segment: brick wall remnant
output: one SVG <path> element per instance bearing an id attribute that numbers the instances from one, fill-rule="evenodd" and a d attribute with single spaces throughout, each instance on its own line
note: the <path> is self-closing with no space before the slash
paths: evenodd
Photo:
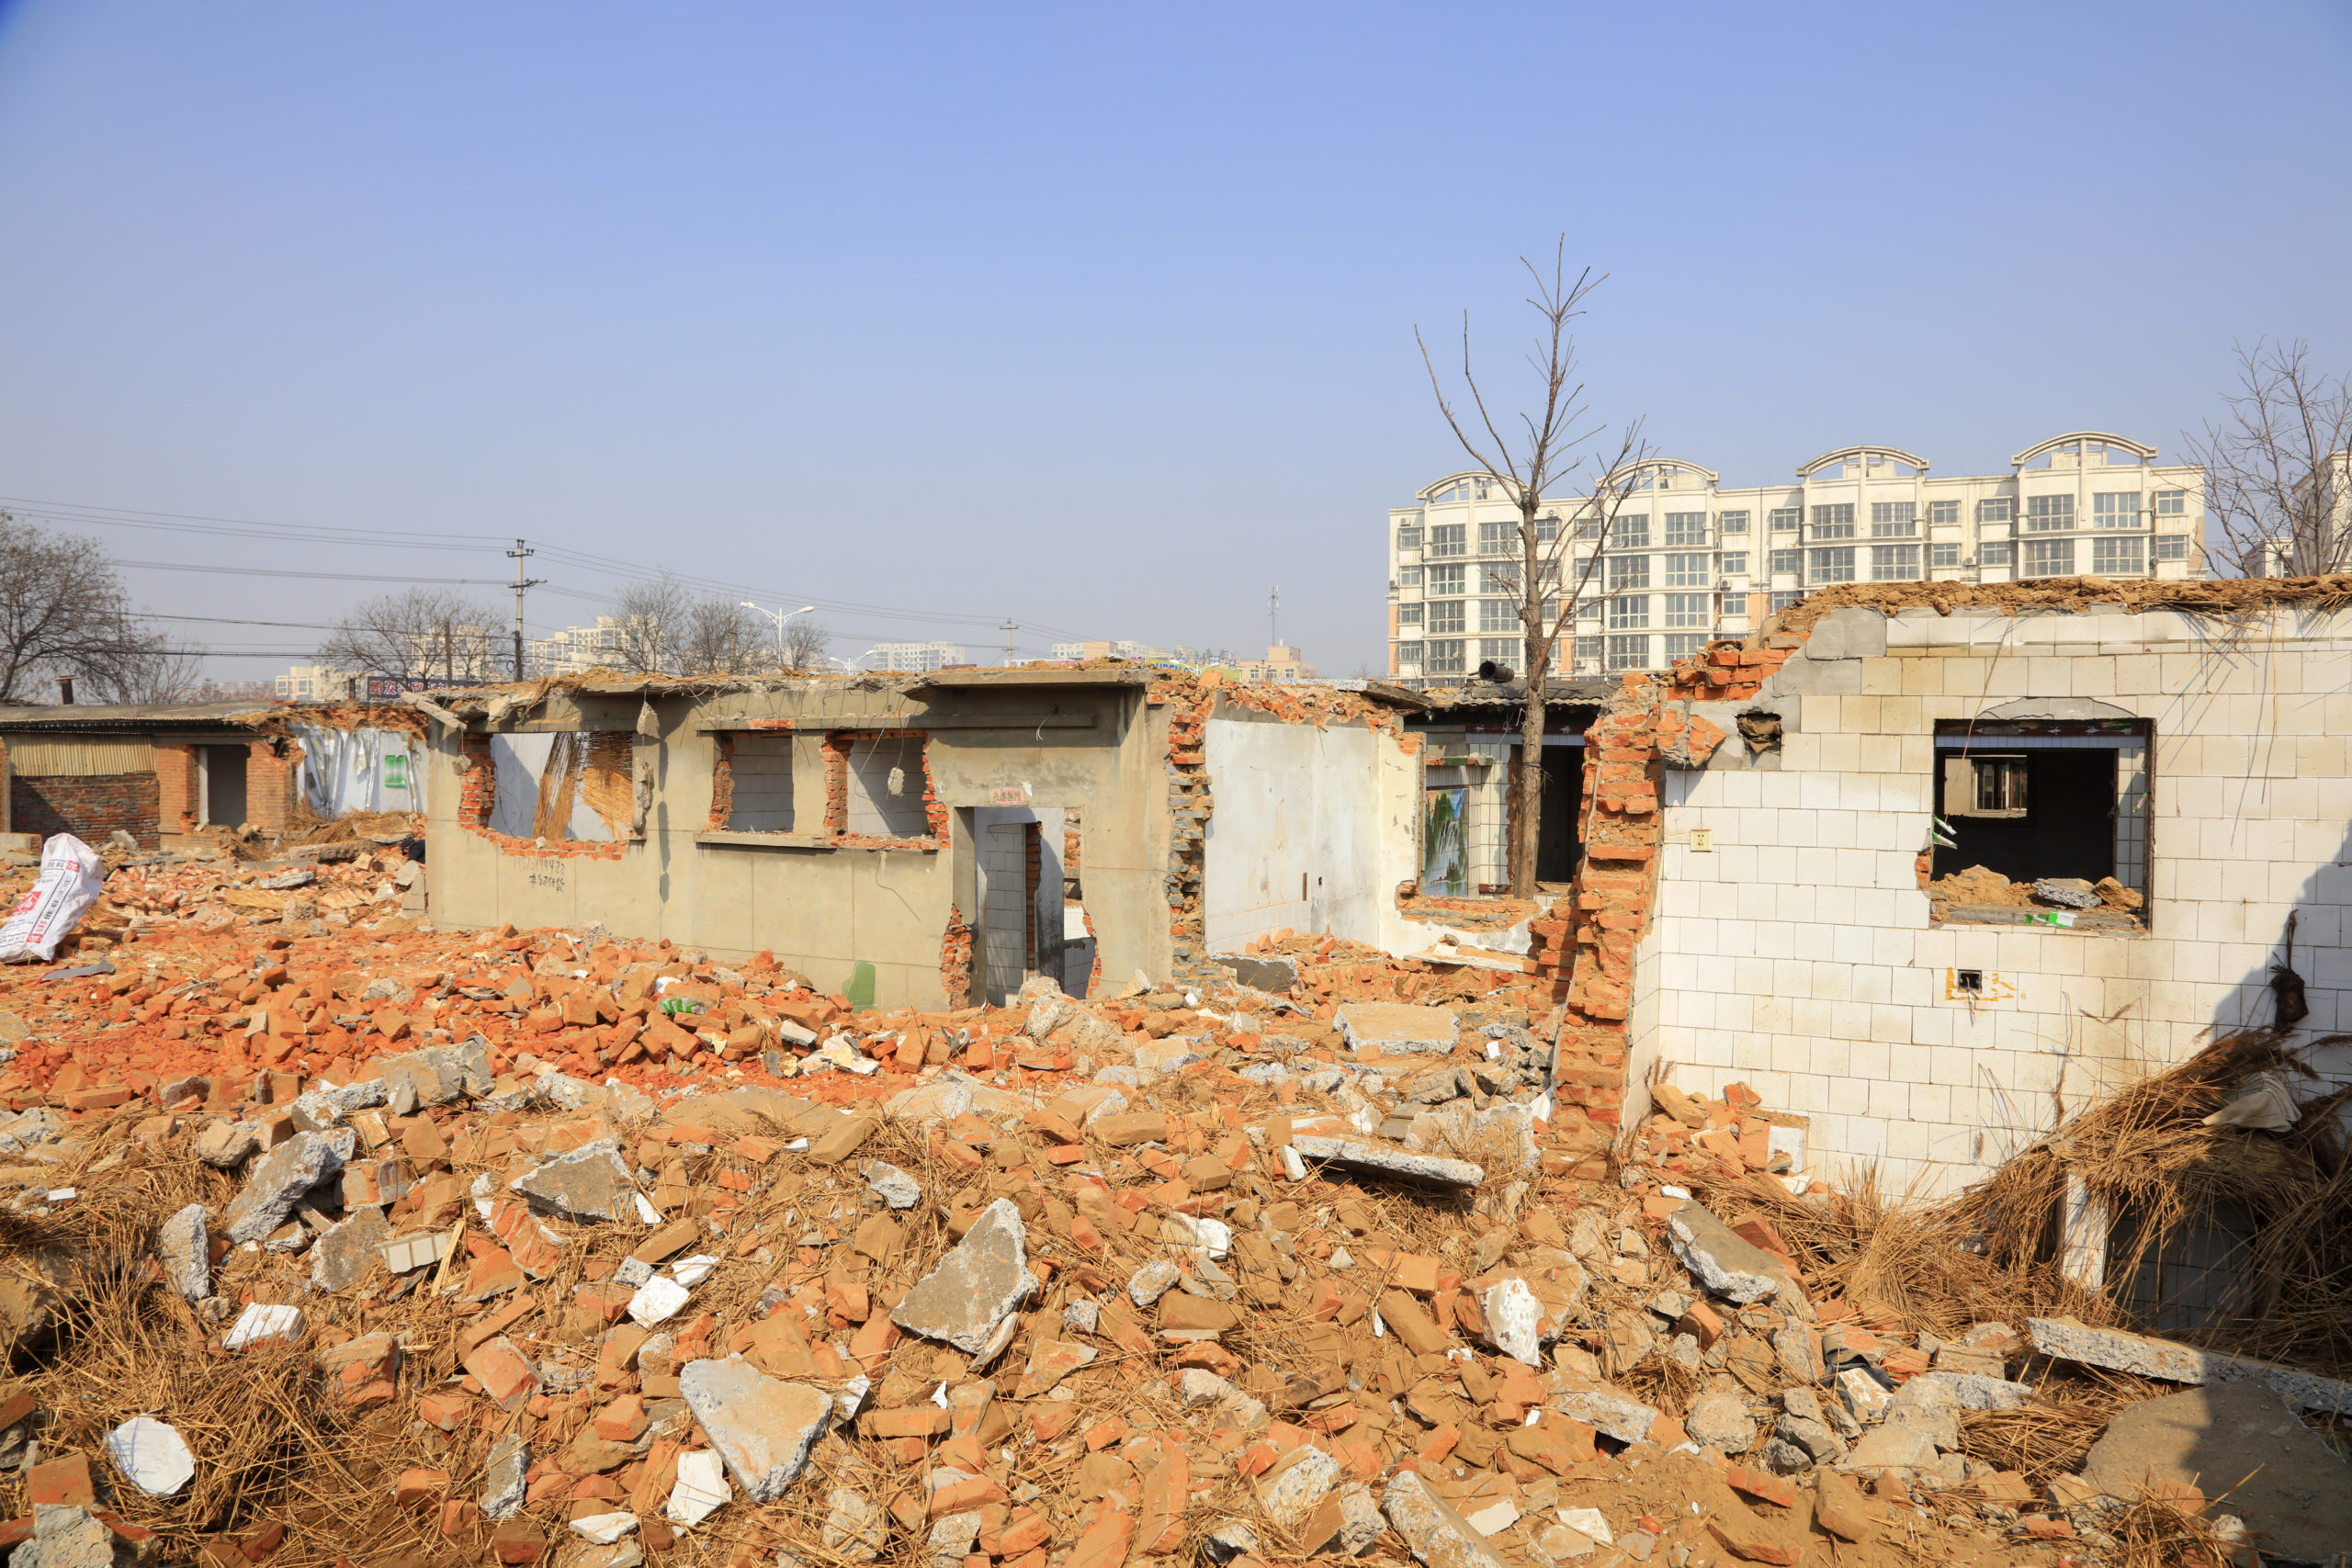
<path id="1" fill-rule="evenodd" d="M 66 832 L 96 846 L 118 829 L 130 833 L 143 847 L 155 847 L 159 832 L 157 773 L 28 777 L 17 774 L 9 780 L 10 818 L 13 831 L 47 837 Z"/>
<path id="2" fill-rule="evenodd" d="M 952 905 L 943 937 L 940 973 L 946 1007 L 952 1011 L 970 1005 L 974 932 L 971 925 L 962 918 L 959 907 Z"/>

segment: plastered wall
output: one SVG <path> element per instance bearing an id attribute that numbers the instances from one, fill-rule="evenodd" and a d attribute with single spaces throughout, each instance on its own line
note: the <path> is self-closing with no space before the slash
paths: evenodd
<path id="1" fill-rule="evenodd" d="M 1879 1160 L 1892 1187 L 1946 1192 L 1976 1178 L 2090 1097 L 2190 1055 L 2216 1033 L 2272 1020 L 2269 970 L 2296 916 L 2295 966 L 2306 981 L 2311 1014 L 2296 1035 L 2306 1042 L 2352 1025 L 2352 957 L 2345 950 L 2344 907 L 2352 895 L 2352 616 L 2284 608 L 2233 626 L 2177 614 L 1834 613 L 1753 702 L 1700 705 L 1728 728 L 1735 713 L 1761 705 L 1781 714 L 1787 733 L 1779 752 L 1750 759 L 1735 734 L 1702 769 L 1667 769 L 1658 915 L 1637 959 L 1632 1080 L 1657 1061 L 1680 1087 L 1710 1092 L 1744 1078 L 1774 1108 L 1810 1115 L 1815 1170 Z M 2149 931 L 2119 936 L 2018 926 L 1931 925 L 1916 868 L 1934 802 L 1933 727 L 2022 699 L 2077 699 L 2151 723 Z M 1950 990 L 1950 970 L 1985 971 L 1989 998 L 1973 1003 Z M 2327 1046 L 2313 1060 L 2339 1078 L 2352 1064 Z M 1713 851 L 1693 849 L 1690 829 L 1712 829 Z"/>
<path id="2" fill-rule="evenodd" d="M 657 698 L 652 801 L 642 840 L 548 846 L 544 852 L 481 832 L 463 820 L 458 739 L 437 726 L 433 736 L 429 860 L 432 919 L 442 927 L 583 925 L 594 919 L 618 934 L 699 947 L 724 960 L 766 950 L 829 990 L 845 987 L 856 962 L 874 964 L 877 1004 L 942 1006 L 942 947 L 953 908 L 969 921 L 976 882 L 968 809 L 999 804 L 1008 792 L 1033 807 L 1082 807 L 1087 907 L 1102 946 L 1105 973 L 1167 976 L 1170 947 L 1161 881 L 1166 863 L 1166 827 L 1159 784 L 1166 726 L 1134 687 L 956 692 L 933 699 L 961 720 L 929 736 L 931 790 L 947 809 L 948 840 L 932 848 L 829 846 L 820 831 L 772 835 L 751 843 L 710 827 L 718 740 L 702 724 L 744 716 L 794 723 L 797 815 L 807 819 L 825 798 L 821 737 L 834 723 L 888 708 L 920 728 L 926 705 L 888 689 L 862 690 L 833 685 L 724 695 L 697 705 L 684 698 Z M 557 695 L 526 723 L 552 728 L 630 729 L 638 720 L 638 698 Z M 1091 717 L 1091 726 L 1038 728 L 1033 716 L 1048 706 Z M 994 708 L 1006 716 L 1005 728 L 972 723 Z"/>
<path id="3" fill-rule="evenodd" d="M 1204 927 L 1210 953 L 1235 953 L 1254 937 L 1286 928 L 1396 948 L 1419 934 L 1396 914 L 1396 889 L 1416 875 L 1419 758 L 1406 756 L 1396 736 L 1358 723 L 1287 723 L 1246 708 L 1221 706 L 1204 726 L 1204 754 L 1216 804 L 1206 828 L 1204 875 Z"/>

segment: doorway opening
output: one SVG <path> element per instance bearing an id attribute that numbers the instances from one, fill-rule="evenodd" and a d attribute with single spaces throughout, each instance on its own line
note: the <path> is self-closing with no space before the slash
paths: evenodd
<path id="1" fill-rule="evenodd" d="M 198 747 L 198 825 L 239 828 L 248 818 L 247 780 L 248 749 L 243 746 L 224 745 Z"/>
<path id="2" fill-rule="evenodd" d="M 1029 978 L 1043 975 L 1071 997 L 1083 998 L 1093 964 L 1094 942 L 1086 933 L 1083 909 L 1066 897 L 1065 831 L 1069 820 L 1062 807 L 992 807 L 967 808 L 962 813 L 973 845 L 976 886 L 970 890 L 973 931 L 971 995 L 995 1005 L 1010 1003 Z"/>

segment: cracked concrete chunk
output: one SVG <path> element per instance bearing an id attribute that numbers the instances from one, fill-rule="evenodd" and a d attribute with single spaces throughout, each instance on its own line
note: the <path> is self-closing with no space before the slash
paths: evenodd
<path id="1" fill-rule="evenodd" d="M 34 1506 L 32 1536 L 7 1559 L 27 1568 L 113 1568 L 118 1562 L 128 1564 L 136 1560 L 133 1549 L 126 1542 L 118 1550 L 114 1532 L 82 1506 L 44 1504 Z"/>
<path id="2" fill-rule="evenodd" d="M 733 1477 L 755 1503 L 775 1502 L 802 1472 L 811 1447 L 829 1424 L 833 1407 L 831 1395 L 823 1390 L 765 1376 L 741 1359 L 692 1360 L 680 1374 L 680 1391 L 689 1409 Z"/>
<path id="3" fill-rule="evenodd" d="M 262 1240 L 281 1226 L 305 1194 L 319 1183 L 336 1174 L 356 1145 L 355 1135 L 347 1128 L 331 1135 L 300 1133 L 255 1163 L 244 1188 L 227 1208 L 225 1234 L 232 1245 Z"/>
<path id="4" fill-rule="evenodd" d="M 836 1487 L 828 1494 L 829 1511 L 821 1528 L 821 1540 L 826 1551 L 851 1561 L 870 1562 L 878 1557 L 887 1539 L 888 1520 L 881 1506 L 864 1494 L 848 1487 Z"/>
<path id="5" fill-rule="evenodd" d="M 519 1512 L 526 1498 L 526 1472 L 531 1463 L 526 1441 L 516 1434 L 508 1434 L 500 1438 L 492 1449 L 487 1466 L 481 1505 L 484 1517 L 494 1521 L 508 1518 Z"/>
<path id="6" fill-rule="evenodd" d="M 597 1219 L 614 1221 L 637 1216 L 637 1190 L 614 1140 L 601 1139 L 547 1159 L 509 1183 L 510 1188 L 526 1195 L 535 1209 L 575 1220 Z"/>
<path id="7" fill-rule="evenodd" d="M 1714 1448 L 1728 1455 L 1744 1452 L 1754 1438 L 1756 1425 L 1744 1402 L 1736 1393 L 1714 1393 L 1702 1395 L 1693 1401 L 1682 1422 L 1689 1438 L 1702 1446 Z"/>
<path id="8" fill-rule="evenodd" d="M 1608 1388 L 1566 1391 L 1555 1395 L 1551 1402 L 1555 1409 L 1595 1427 L 1600 1433 L 1623 1443 L 1645 1441 L 1660 1413 L 1655 1408 Z"/>
<path id="9" fill-rule="evenodd" d="M 1421 1054 L 1451 1054 L 1459 1035 L 1458 1015 L 1453 1010 L 1394 1003 L 1351 1003 L 1337 1010 L 1336 1021 L 1351 1050 L 1358 1056 Z"/>
<path id="10" fill-rule="evenodd" d="M 1789 1278 L 1785 1263 L 1739 1236 L 1702 1204 L 1688 1200 L 1667 1220 L 1671 1245 L 1677 1258 L 1710 1293 L 1745 1305 L 1771 1294 Z"/>
<path id="11" fill-rule="evenodd" d="M 1369 1486 L 1359 1483 L 1344 1486 L 1335 1497 L 1340 1522 L 1339 1533 L 1323 1550 L 1336 1551 L 1352 1557 L 1369 1549 L 1385 1530 L 1386 1524 Z"/>
<path id="12" fill-rule="evenodd" d="M 311 1250 L 311 1283 L 314 1289 L 329 1293 L 340 1292 L 370 1277 L 380 1257 L 382 1246 L 392 1238 L 390 1227 L 379 1209 L 362 1208 L 319 1237 Z"/>
<path id="13" fill-rule="evenodd" d="M 205 1163 L 220 1169 L 235 1169 L 260 1150 L 262 1131 L 257 1122 L 218 1120 L 207 1125 L 198 1135 L 194 1147 L 198 1157 Z"/>
<path id="14" fill-rule="evenodd" d="M 1294 1134 L 1290 1146 L 1305 1160 L 1325 1162 L 1352 1170 L 1420 1184 L 1462 1189 L 1475 1188 L 1484 1180 L 1485 1173 L 1480 1165 L 1357 1140 L 1321 1135 Z"/>
<path id="15" fill-rule="evenodd" d="M 1340 1479 L 1341 1467 L 1329 1453 L 1311 1448 L 1299 1448 L 1268 1472 L 1258 1484 L 1261 1500 L 1268 1515 L 1284 1530 L 1295 1530 L 1301 1527 Z"/>
<path id="16" fill-rule="evenodd" d="M 868 1160 L 862 1165 L 861 1171 L 870 1190 L 894 1210 L 904 1210 L 913 1207 L 921 1199 L 921 1188 L 916 1179 L 901 1169 L 885 1161 Z"/>
<path id="17" fill-rule="evenodd" d="M 1481 1303 L 1489 1338 L 1499 1351 L 1529 1366 L 1542 1369 L 1540 1325 L 1544 1308 L 1522 1279 L 1515 1275 L 1500 1280 L 1487 1291 Z"/>
<path id="18" fill-rule="evenodd" d="M 936 1269 L 909 1292 L 892 1314 L 891 1321 L 909 1333 L 944 1341 L 976 1356 L 989 1345 L 998 1328 L 1029 1296 L 1035 1283 L 1025 1260 L 1025 1232 L 1018 1208 L 1008 1199 L 999 1199 L 986 1208 L 962 1240 L 944 1256 Z"/>
<path id="19" fill-rule="evenodd" d="M 1156 1259 L 1141 1267 L 1131 1279 L 1127 1287 L 1127 1293 L 1138 1307 L 1148 1308 L 1179 1281 L 1182 1273 L 1174 1264 L 1164 1259 Z"/>
<path id="20" fill-rule="evenodd" d="M 1403 1472 L 1390 1479 L 1381 1502 L 1385 1515 L 1407 1543 L 1414 1557 L 1429 1568 L 1505 1568 L 1504 1560 L 1485 1543 L 1484 1540 L 1414 1472 Z"/>
<path id="21" fill-rule="evenodd" d="M 167 1283 L 191 1304 L 211 1295 L 209 1243 L 204 1207 L 201 1203 L 189 1205 L 174 1214 L 159 1228 L 158 1244 Z"/>

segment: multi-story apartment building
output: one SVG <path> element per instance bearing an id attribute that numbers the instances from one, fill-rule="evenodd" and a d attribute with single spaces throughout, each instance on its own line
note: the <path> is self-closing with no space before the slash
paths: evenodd
<path id="1" fill-rule="evenodd" d="M 345 700 L 354 694 L 356 682 L 365 680 L 361 674 L 323 665 L 294 665 L 272 682 L 275 696 L 279 699 L 304 702 L 325 702 Z"/>
<path id="2" fill-rule="evenodd" d="M 2157 448 L 2106 432 L 2072 432 L 2018 452 L 2007 474 L 1931 478 L 1927 458 L 1890 446 L 1857 446 L 1828 452 L 1798 468 L 1796 483 L 1724 490 L 1715 470 L 1665 457 L 1642 463 L 1605 538 L 1570 541 L 1551 606 L 1574 623 L 1554 666 L 1563 675 L 1655 669 L 1699 650 L 1710 637 L 1743 634 L 1811 589 L 1838 582 L 1936 581 L 1990 582 L 2076 575 L 2180 578 L 2204 575 L 2202 468 L 2156 465 Z M 1436 481 L 1389 515 L 1389 672 L 1407 685 L 1453 685 L 1487 660 L 1521 669 L 1525 656 L 1516 609 L 1517 513 L 1492 476 L 1464 471 Z M 1577 517 L 1578 497 L 1566 494 L 1554 502 L 1554 521 Z"/>
<path id="3" fill-rule="evenodd" d="M 876 645 L 862 660 L 867 670 L 909 673 L 929 673 L 949 666 L 967 663 L 963 646 L 944 641 L 888 642 Z"/>

